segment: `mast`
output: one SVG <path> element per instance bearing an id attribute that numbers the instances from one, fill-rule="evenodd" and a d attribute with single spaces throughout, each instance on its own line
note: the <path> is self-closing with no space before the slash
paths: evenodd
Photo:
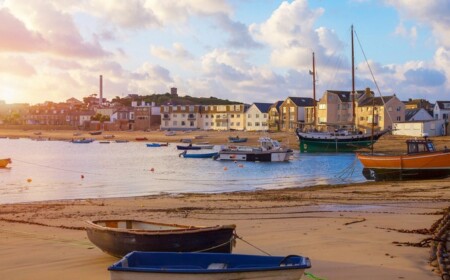
<path id="1" fill-rule="evenodd" d="M 314 129 L 316 129 L 317 124 L 317 120 L 316 111 L 317 113 L 316 106 L 316 92 L 315 81 L 316 83 L 315 74 L 315 54 L 313 51 L 312 56 L 313 70 L 312 70 L 313 88 L 313 121 Z"/>
<path id="2" fill-rule="evenodd" d="M 355 80 L 354 53 L 354 46 L 353 29 L 353 25 L 351 25 L 351 50 L 352 70 L 352 94 L 351 92 L 352 100 L 352 124 L 354 130 L 355 128 L 356 109 L 355 107 Z"/>

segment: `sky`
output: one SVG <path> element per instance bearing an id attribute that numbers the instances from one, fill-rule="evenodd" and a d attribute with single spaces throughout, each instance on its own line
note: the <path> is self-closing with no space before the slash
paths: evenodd
<path id="1" fill-rule="evenodd" d="M 214 97 L 247 103 L 260 102 L 271 103 L 291 97 L 312 97 L 312 53 L 315 53 L 316 83 L 316 100 L 327 90 L 351 90 L 351 26 L 354 25 L 355 71 L 356 90 L 369 87 L 378 95 L 387 96 L 395 94 L 402 100 L 413 98 L 424 98 L 431 102 L 450 99 L 450 0 L 300 0 L 288 1 L 266 0 L 60 0 L 0 0 L 0 99 L 10 103 L 24 103 L 35 104 L 47 101 L 62 102 L 72 97 L 79 99 L 99 92 L 99 76 L 103 75 L 103 94 L 108 100 L 133 94 L 145 95 L 170 92 L 170 87 L 176 87 L 180 96 Z"/>

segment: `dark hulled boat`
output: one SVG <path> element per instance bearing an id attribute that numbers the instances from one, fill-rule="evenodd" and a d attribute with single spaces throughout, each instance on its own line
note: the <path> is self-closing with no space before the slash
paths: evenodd
<path id="1" fill-rule="evenodd" d="M 135 220 L 99 220 L 95 221 L 88 221 L 86 229 L 89 240 L 103 251 L 115 257 L 122 257 L 128 253 L 134 251 L 177 252 L 208 252 L 231 253 L 235 237 L 235 225 L 220 225 L 208 227 L 158 223 Z"/>

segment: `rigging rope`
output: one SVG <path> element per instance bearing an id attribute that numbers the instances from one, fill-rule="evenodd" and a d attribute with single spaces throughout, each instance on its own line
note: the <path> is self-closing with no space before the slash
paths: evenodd
<path id="1" fill-rule="evenodd" d="M 355 35 L 363 55 L 365 59 L 365 61 L 371 74 L 373 81 L 381 98 L 384 107 L 386 107 L 386 104 L 384 100 L 377 82 L 375 78 L 371 67 L 368 61 L 365 53 L 363 49 L 360 41 L 358 36 L 356 32 L 356 30 L 354 30 Z M 392 123 L 393 123 L 392 119 L 389 113 L 387 114 L 391 122 Z"/>
<path id="2" fill-rule="evenodd" d="M 245 243 L 249 245 L 263 253 L 269 256 L 270 256 L 272 255 L 267 252 L 261 249 L 256 246 L 245 240 L 241 237 L 236 234 L 235 233 L 235 237 L 241 240 Z"/>

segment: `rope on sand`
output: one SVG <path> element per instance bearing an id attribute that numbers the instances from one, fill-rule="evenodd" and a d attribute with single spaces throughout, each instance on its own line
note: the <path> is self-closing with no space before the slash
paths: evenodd
<path id="1" fill-rule="evenodd" d="M 441 280 L 450 280 L 450 261 L 448 251 L 448 247 L 450 243 L 450 207 L 445 210 L 443 217 L 439 220 L 433 225 L 434 233 L 431 244 L 430 257 L 429 261 L 432 266 L 437 268 L 441 275 Z"/>

